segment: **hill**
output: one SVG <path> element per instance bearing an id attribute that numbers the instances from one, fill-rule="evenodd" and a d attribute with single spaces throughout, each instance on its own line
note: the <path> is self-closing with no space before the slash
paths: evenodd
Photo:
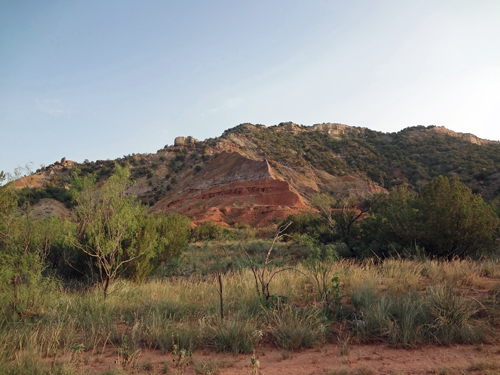
<path id="1" fill-rule="evenodd" d="M 387 190 L 406 181 L 415 191 L 437 176 L 457 176 L 475 192 L 479 193 L 487 200 L 498 200 L 500 193 L 500 142 L 481 139 L 471 134 L 456 133 L 443 127 L 431 126 L 419 126 L 407 128 L 395 133 L 383 133 L 364 128 L 332 123 L 307 126 L 287 122 L 274 126 L 243 124 L 227 130 L 220 137 L 199 141 L 191 137 L 177 137 L 173 146 L 167 146 L 153 154 L 131 154 L 115 160 L 76 163 L 63 159 L 16 182 L 19 187 L 30 186 L 34 199 L 52 198 L 71 206 L 67 192 L 69 175 L 74 171 L 81 175 L 95 172 L 100 180 L 106 180 L 113 171 L 115 162 L 130 168 L 134 184 L 127 190 L 152 207 L 149 212 L 179 212 L 189 217 L 196 223 L 213 220 L 224 225 L 232 225 L 241 222 L 255 226 L 266 226 L 292 213 L 310 208 L 309 199 L 315 193 L 328 190 L 332 192 L 355 191 L 357 195 L 367 197 L 375 192 Z"/>

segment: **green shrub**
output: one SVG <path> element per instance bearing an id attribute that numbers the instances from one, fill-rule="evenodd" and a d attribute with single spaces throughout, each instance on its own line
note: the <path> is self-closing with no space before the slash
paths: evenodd
<path id="1" fill-rule="evenodd" d="M 220 238 L 222 234 L 224 228 L 212 221 L 205 221 L 193 229 L 192 233 L 192 237 L 197 241 L 205 241 L 216 240 Z"/>

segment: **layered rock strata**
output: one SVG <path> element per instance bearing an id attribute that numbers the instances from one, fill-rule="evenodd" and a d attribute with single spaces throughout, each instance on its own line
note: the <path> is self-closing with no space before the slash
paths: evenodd
<path id="1" fill-rule="evenodd" d="M 185 180 L 173 193 L 157 202 L 149 211 L 177 212 L 189 216 L 195 223 L 211 220 L 228 224 L 242 221 L 257 226 L 265 226 L 278 217 L 284 218 L 291 213 L 307 208 L 300 195 L 288 182 L 281 179 L 275 174 L 267 161 L 252 160 L 237 153 L 223 152 L 198 173 L 191 178 Z"/>

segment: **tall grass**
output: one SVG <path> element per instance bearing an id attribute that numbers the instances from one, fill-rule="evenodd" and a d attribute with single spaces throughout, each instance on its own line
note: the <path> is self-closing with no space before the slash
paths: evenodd
<path id="1" fill-rule="evenodd" d="M 325 337 L 327 327 L 319 309 L 299 309 L 289 305 L 282 306 L 278 305 L 277 308 L 267 311 L 266 317 L 271 327 L 270 331 L 278 347 L 283 350 L 288 351 L 292 351 L 304 348 L 309 348 L 319 342 L 323 341 Z"/>
<path id="2" fill-rule="evenodd" d="M 351 297 L 360 314 L 356 327 L 362 339 L 377 339 L 385 341 L 395 346 L 413 347 L 426 342 L 432 342 L 447 345 L 453 342 L 466 343 L 480 343 L 483 338 L 483 327 L 474 320 L 473 316 L 478 310 L 478 305 L 473 301 L 466 299 L 459 295 L 449 286 L 429 287 L 425 293 L 413 292 L 401 295 L 385 295 L 378 297 L 373 289 L 363 289 L 353 293 Z"/>
<path id="3" fill-rule="evenodd" d="M 423 264 L 406 260 L 388 259 L 378 266 L 380 275 L 384 278 L 383 284 L 387 285 L 388 291 L 395 293 L 408 292 L 419 288 L 423 269 L 424 268 Z"/>
<path id="4" fill-rule="evenodd" d="M 213 349 L 217 352 L 231 352 L 235 354 L 242 353 L 246 354 L 251 353 L 262 338 L 263 332 L 257 328 L 257 323 L 253 320 L 241 320 L 236 317 L 223 321 L 211 322 L 203 331 L 203 340 L 207 346 Z"/>
<path id="5" fill-rule="evenodd" d="M 457 259 L 449 262 L 445 262 L 434 260 L 428 260 L 423 265 L 423 275 L 428 277 L 431 284 L 438 284 L 447 283 L 455 287 L 464 287 L 477 286 L 478 280 L 484 273 L 484 262 L 477 262 L 466 260 Z"/>
<path id="6" fill-rule="evenodd" d="M 170 352 L 174 344 L 186 350 L 206 349 L 236 353 L 250 353 L 265 338 L 271 338 L 277 347 L 285 351 L 291 351 L 313 346 L 324 340 L 331 324 L 325 317 L 324 304 L 314 286 L 306 276 L 307 271 L 300 263 L 290 265 L 300 272 L 290 270 L 276 274 L 270 285 L 270 293 L 277 297 L 274 304 L 259 299 L 255 290 L 255 282 L 252 272 L 246 268 L 236 268 L 223 275 L 223 300 L 226 319 L 221 321 L 218 289 L 215 277 L 211 273 L 165 278 L 154 278 L 142 285 L 119 280 L 105 301 L 99 290 L 53 292 L 41 305 L 43 309 L 28 319 L 19 319 L 0 293 L 0 364 L 0 373 L 24 373 L 20 369 L 24 368 L 26 374 L 44 373 L 36 361 L 30 363 L 24 354 L 30 352 L 33 358 L 59 358 L 70 355 L 75 345 L 84 345 L 87 355 L 102 354 L 106 347 L 118 348 L 126 340 L 131 350 L 146 348 Z M 483 277 L 500 278 L 497 260 L 439 262 L 434 260 L 414 261 L 393 259 L 377 262 L 373 260 L 358 261 L 342 259 L 332 264 L 331 273 L 336 272 L 341 282 L 340 287 L 349 295 L 340 302 L 346 313 L 341 316 L 348 321 L 352 334 L 358 334 L 362 340 L 381 340 L 396 346 L 413 347 L 426 343 L 449 344 L 454 342 L 475 343 L 482 342 L 486 323 L 479 323 L 476 316 L 481 306 L 470 296 Z M 492 293 L 489 297 L 491 307 L 481 312 L 488 315 L 491 325 L 500 320 L 494 313 L 498 305 L 498 293 Z M 199 248 L 200 263 L 218 261 L 209 250 Z M 267 245 L 258 240 L 246 246 L 248 251 L 261 252 Z M 238 251 L 232 244 L 225 249 L 217 248 L 219 255 Z M 70 367 L 59 366 L 60 374 L 71 374 Z M 278 249 L 285 255 L 287 247 Z"/>
<path id="7" fill-rule="evenodd" d="M 55 363 L 50 369 L 40 363 L 38 359 L 38 353 L 34 352 L 23 352 L 18 357 L 16 361 L 12 363 L 0 362 L 0 374 L 11 375 L 73 375 L 82 374 L 82 372 L 73 367 L 70 363 Z"/>
<path id="8" fill-rule="evenodd" d="M 477 323 L 472 320 L 472 316 L 478 311 L 479 307 L 475 301 L 466 299 L 462 296 L 457 294 L 450 286 L 437 286 L 428 288 L 428 296 L 427 303 L 432 321 L 430 325 L 430 328 L 439 343 L 447 345 L 453 342 L 474 343 L 481 342 L 483 333 L 481 327 Z"/>

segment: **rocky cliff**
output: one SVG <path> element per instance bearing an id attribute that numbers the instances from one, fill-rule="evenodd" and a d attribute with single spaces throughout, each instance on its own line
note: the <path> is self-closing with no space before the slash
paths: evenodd
<path id="1" fill-rule="evenodd" d="M 210 220 L 230 225 L 239 222 L 259 226 L 269 225 L 273 220 L 279 217 L 283 218 L 293 212 L 307 208 L 301 196 L 288 182 L 276 176 L 268 162 L 249 159 L 235 152 L 222 152 L 197 174 L 191 178 L 184 180 L 177 189 L 151 207 L 150 212 L 178 212 L 189 216 L 195 223 Z"/>

